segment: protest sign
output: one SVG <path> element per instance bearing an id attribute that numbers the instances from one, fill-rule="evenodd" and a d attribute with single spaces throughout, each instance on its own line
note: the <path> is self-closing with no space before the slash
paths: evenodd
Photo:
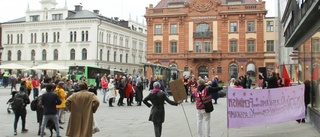
<path id="1" fill-rule="evenodd" d="M 170 88 L 175 102 L 176 102 L 187 99 L 187 96 L 185 88 L 181 78 L 170 82 L 169 81 Z"/>
<path id="2" fill-rule="evenodd" d="M 232 128 L 252 126 L 272 124 L 283 122 L 291 121 L 299 119 L 305 118 L 304 90 L 304 84 L 301 85 L 288 87 L 268 89 L 244 89 L 228 88 L 227 97 L 227 108 L 228 128 Z"/>

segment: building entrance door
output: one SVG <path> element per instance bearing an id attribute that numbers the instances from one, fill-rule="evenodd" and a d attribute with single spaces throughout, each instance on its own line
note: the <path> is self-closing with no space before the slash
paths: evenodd
<path id="1" fill-rule="evenodd" d="M 199 76 L 204 79 L 207 79 L 209 74 L 208 69 L 208 67 L 204 66 L 200 66 L 198 69 L 198 76 Z"/>

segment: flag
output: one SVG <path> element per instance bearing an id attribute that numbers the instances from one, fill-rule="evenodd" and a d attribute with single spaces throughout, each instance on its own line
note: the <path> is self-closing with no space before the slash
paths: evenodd
<path id="1" fill-rule="evenodd" d="M 318 71 L 319 71 L 318 65 L 317 64 L 312 74 L 312 80 L 316 80 L 319 79 L 319 75 Z"/>
<path id="2" fill-rule="evenodd" d="M 290 86 L 290 78 L 286 69 L 285 64 L 283 64 L 282 67 L 282 76 L 284 79 L 284 87 L 286 87 Z"/>

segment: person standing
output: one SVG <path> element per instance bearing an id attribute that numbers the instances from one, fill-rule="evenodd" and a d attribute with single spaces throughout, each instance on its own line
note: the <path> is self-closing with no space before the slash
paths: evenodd
<path id="1" fill-rule="evenodd" d="M 99 73 L 97 73 L 95 80 L 96 86 L 96 90 L 100 89 L 100 84 L 101 78 Z"/>
<path id="2" fill-rule="evenodd" d="M 11 92 L 12 92 L 14 88 L 14 91 L 18 91 L 17 90 L 16 86 L 18 81 L 17 78 L 16 74 L 14 73 L 10 76 L 11 82 Z"/>
<path id="3" fill-rule="evenodd" d="M 66 133 L 66 136 L 75 137 L 92 137 L 93 120 L 93 115 L 97 110 L 100 104 L 98 99 L 96 95 L 87 91 L 88 88 L 86 84 L 82 83 L 80 84 L 79 85 L 80 91 L 71 95 L 66 101 L 66 105 L 67 109 L 71 112 Z"/>
<path id="4" fill-rule="evenodd" d="M 180 101 L 177 103 L 173 101 L 170 100 L 160 88 L 161 86 L 159 82 L 154 82 L 153 85 L 154 88 L 149 94 L 146 98 L 144 98 L 143 102 L 146 106 L 150 108 L 152 105 L 151 112 L 149 117 L 149 121 L 152 121 L 154 126 L 155 137 L 161 137 L 162 129 L 162 123 L 163 123 L 165 119 L 165 115 L 164 102 L 165 101 L 172 105 L 174 105 L 176 106 L 182 102 Z M 152 104 L 149 103 L 150 100 Z"/>
<path id="5" fill-rule="evenodd" d="M 40 80 L 39 82 L 38 76 L 34 76 L 33 80 L 32 81 L 33 91 L 33 95 L 34 99 L 38 97 L 40 85 Z"/>
<path id="6" fill-rule="evenodd" d="M 212 80 L 211 87 L 219 87 L 219 80 L 217 74 L 214 78 L 214 80 Z M 219 93 L 217 92 L 215 92 L 211 94 L 212 98 L 213 100 L 214 98 L 214 103 L 212 104 L 217 104 L 217 101 L 219 97 Z"/>
<path id="7" fill-rule="evenodd" d="M 31 76 L 30 78 L 29 76 L 26 80 L 26 84 L 27 92 L 28 96 L 30 96 L 32 88 Z"/>
<path id="8" fill-rule="evenodd" d="M 9 74 L 8 70 L 5 70 L 4 74 L 3 72 L 3 85 L 5 89 L 8 85 L 9 83 L 10 72 Z"/>
<path id="9" fill-rule="evenodd" d="M 103 101 L 102 99 L 103 103 L 106 103 L 106 97 L 108 85 L 108 82 L 106 76 L 103 76 L 101 80 L 102 89 L 103 95 Z"/>
<path id="10" fill-rule="evenodd" d="M 65 106 L 65 102 L 67 94 L 66 93 L 64 89 L 64 84 L 66 84 L 62 81 L 60 81 L 56 87 L 54 91 L 59 97 L 62 103 L 56 106 L 56 107 L 58 111 L 58 115 L 57 113 L 59 121 L 60 124 L 64 124 L 64 121 L 62 121 L 62 118 L 64 114 Z"/>
<path id="11" fill-rule="evenodd" d="M 143 85 L 143 79 L 144 78 L 140 77 L 138 78 L 137 79 L 137 84 L 135 89 L 136 93 L 135 100 L 137 101 L 137 105 L 140 106 L 141 106 L 141 103 L 143 99 L 143 88 L 144 90 Z"/>
<path id="12" fill-rule="evenodd" d="M 134 92 L 131 82 L 132 84 L 132 78 L 131 76 L 126 84 L 125 89 L 125 96 L 127 99 L 127 106 L 132 106 L 134 94 Z"/>
<path id="13" fill-rule="evenodd" d="M 311 99 L 309 98 L 311 97 L 310 94 L 311 88 L 311 84 L 310 80 L 305 80 L 304 83 L 305 87 L 304 98 L 305 110 L 305 114 L 307 117 L 307 108 L 309 107 L 307 107 L 310 102 Z M 305 118 L 297 120 L 295 120 L 299 123 L 305 123 Z"/>
<path id="14" fill-rule="evenodd" d="M 189 95 L 190 93 L 190 100 L 192 104 L 195 100 L 194 96 L 194 92 L 197 87 L 197 85 L 196 78 L 193 76 L 192 76 L 189 81 L 188 84 L 188 88 L 190 91 Z"/>
<path id="15" fill-rule="evenodd" d="M 53 91 L 55 87 L 56 86 L 52 84 L 48 84 L 46 87 L 46 92 L 42 95 L 41 99 L 41 103 L 43 107 L 43 113 L 41 131 L 40 136 L 43 137 L 44 135 L 44 130 L 46 126 L 48 121 L 51 120 L 54 122 L 56 129 L 56 131 L 57 137 L 60 137 L 59 126 L 58 118 L 57 114 L 58 112 L 56 106 L 56 105 L 60 105 L 62 102 L 59 96 L 54 92 Z"/>
<path id="16" fill-rule="evenodd" d="M 204 103 L 211 103 L 212 100 L 211 95 L 213 93 L 217 93 L 220 89 L 221 91 L 222 87 L 216 87 L 206 86 L 205 83 L 206 83 L 205 80 L 201 79 L 199 80 L 198 81 L 198 86 L 194 94 L 195 94 L 196 103 L 197 115 L 197 131 L 198 137 L 206 137 L 210 137 L 210 117 L 211 113 L 207 113 L 205 110 L 203 102 Z M 205 126 L 204 128 L 205 130 L 205 135 L 203 136 L 203 121 Z"/>
<path id="17" fill-rule="evenodd" d="M 20 117 L 21 117 L 22 123 L 22 133 L 24 133 L 28 131 L 29 130 L 25 128 L 26 122 L 26 116 L 27 112 L 26 108 L 27 104 L 30 104 L 30 100 L 27 94 L 25 93 L 24 88 L 25 87 L 20 87 L 19 93 L 18 91 L 14 96 L 14 101 L 17 100 L 21 100 L 21 104 L 16 106 L 18 107 L 16 108 L 13 107 L 13 111 L 15 116 L 14 121 L 14 135 L 17 135 L 17 125 Z M 19 104 L 18 102 L 17 104 Z"/>
<path id="18" fill-rule="evenodd" d="M 108 85 L 108 89 L 109 93 L 107 98 L 108 98 L 109 107 L 113 107 L 113 105 L 112 104 L 115 99 L 115 91 L 116 93 L 115 84 L 115 80 L 112 78 L 111 78 Z"/>
<path id="19" fill-rule="evenodd" d="M 278 80 L 276 76 L 276 73 L 274 72 L 272 72 L 272 77 L 268 78 L 266 78 L 261 74 L 263 73 L 259 73 L 259 74 L 264 80 L 265 81 L 267 82 L 267 87 L 268 89 L 273 88 L 278 88 Z"/>
<path id="20" fill-rule="evenodd" d="M 125 94 L 125 84 L 126 78 L 123 76 L 122 78 L 121 76 L 118 84 L 118 90 L 120 97 L 117 104 L 119 106 L 123 106 L 124 105 L 123 101 Z"/>

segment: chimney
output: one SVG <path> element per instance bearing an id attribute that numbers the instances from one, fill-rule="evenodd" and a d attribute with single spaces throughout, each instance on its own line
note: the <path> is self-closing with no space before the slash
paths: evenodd
<path id="1" fill-rule="evenodd" d="M 75 5 L 75 11 L 81 11 L 83 6 L 79 5 Z"/>
<path id="2" fill-rule="evenodd" d="M 94 13 L 99 15 L 99 10 L 93 10 Z"/>
<path id="3" fill-rule="evenodd" d="M 149 9 L 153 9 L 153 4 L 149 4 Z"/>
<path id="4" fill-rule="evenodd" d="M 119 18 L 118 17 L 114 17 L 114 18 L 117 22 Z"/>

